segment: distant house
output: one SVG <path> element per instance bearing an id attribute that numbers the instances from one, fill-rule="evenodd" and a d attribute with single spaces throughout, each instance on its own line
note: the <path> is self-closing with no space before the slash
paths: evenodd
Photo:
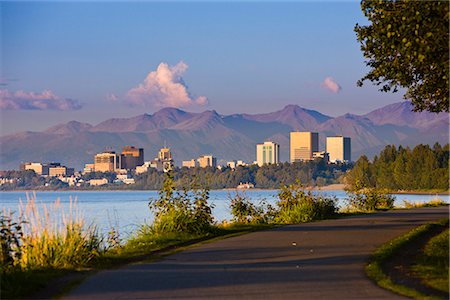
<path id="1" fill-rule="evenodd" d="M 89 184 L 93 186 L 99 186 L 103 185 L 108 184 L 108 179 L 104 178 L 100 179 L 93 179 L 89 180 Z"/>

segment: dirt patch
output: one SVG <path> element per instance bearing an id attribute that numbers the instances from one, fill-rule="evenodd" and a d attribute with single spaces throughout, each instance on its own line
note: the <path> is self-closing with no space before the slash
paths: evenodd
<path id="1" fill-rule="evenodd" d="M 423 255 L 423 250 L 426 244 L 429 240 L 431 238 L 442 232 L 446 228 L 439 227 L 435 227 L 426 234 L 419 237 L 413 241 L 409 242 L 398 251 L 401 255 L 395 255 L 384 263 L 382 266 L 383 272 L 389 276 L 394 283 L 408 287 L 420 292 L 426 295 L 433 296 L 445 299 L 449 299 L 449 294 L 435 289 L 423 283 L 421 279 L 413 272 L 412 267 L 417 261 L 419 257 Z"/>

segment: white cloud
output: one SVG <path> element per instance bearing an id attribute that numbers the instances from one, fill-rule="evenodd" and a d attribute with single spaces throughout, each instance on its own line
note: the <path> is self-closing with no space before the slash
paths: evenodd
<path id="1" fill-rule="evenodd" d="M 334 93 L 339 93 L 342 89 L 340 85 L 331 77 L 326 77 L 323 82 L 322 81 L 321 87 L 330 91 Z"/>
<path id="2" fill-rule="evenodd" d="M 77 100 L 69 99 L 63 99 L 56 95 L 50 90 L 45 90 L 41 93 L 27 92 L 20 90 L 13 93 L 6 89 L 0 89 L 0 110 L 45 110 L 68 111 L 81 109 L 82 105 Z"/>
<path id="3" fill-rule="evenodd" d="M 202 96 L 195 98 L 189 93 L 187 85 L 184 82 L 182 76 L 186 71 L 188 66 L 182 61 L 174 66 L 169 66 L 165 63 L 160 63 L 156 70 L 149 73 L 145 78 L 144 82 L 133 88 L 128 91 L 126 99 L 129 104 L 133 106 L 140 106 L 156 108 L 169 107 L 181 108 L 196 105 L 206 105 L 208 101 L 207 97 Z"/>
<path id="4" fill-rule="evenodd" d="M 119 100 L 119 99 L 114 93 L 110 93 L 106 95 L 106 100 L 109 102 L 118 102 Z"/>

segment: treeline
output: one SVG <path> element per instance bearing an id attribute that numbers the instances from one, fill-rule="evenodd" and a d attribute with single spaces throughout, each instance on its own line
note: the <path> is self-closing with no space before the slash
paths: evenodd
<path id="1" fill-rule="evenodd" d="M 346 177 L 347 184 L 354 186 L 358 184 L 364 187 L 371 187 L 384 188 L 393 191 L 409 191 L 432 190 L 447 191 L 449 187 L 449 144 L 442 146 L 437 142 L 432 148 L 428 145 L 419 144 L 411 150 L 411 148 L 391 145 L 385 147 L 377 157 L 376 155 L 371 163 L 366 156 L 361 156 L 355 164 L 354 168 L 350 171 Z"/>
<path id="2" fill-rule="evenodd" d="M 283 184 L 293 184 L 299 181 L 304 185 L 313 186 L 321 186 L 340 182 L 346 171 L 353 165 L 345 164 L 328 164 L 322 160 L 294 163 L 284 163 L 276 165 L 265 165 L 259 168 L 257 165 L 243 166 L 239 166 L 233 169 L 227 167 L 222 169 L 210 168 L 175 168 L 172 173 L 176 188 L 185 186 L 194 180 L 202 186 L 206 186 L 212 189 L 235 188 L 241 183 L 250 183 L 254 184 L 256 188 L 278 188 Z M 147 189 L 156 190 L 161 189 L 164 179 L 164 174 L 151 168 L 148 172 L 135 177 L 136 181 L 130 188 L 135 189 Z"/>

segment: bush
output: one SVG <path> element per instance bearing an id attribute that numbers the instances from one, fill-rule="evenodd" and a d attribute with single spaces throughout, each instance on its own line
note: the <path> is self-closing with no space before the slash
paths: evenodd
<path id="1" fill-rule="evenodd" d="M 12 213 L 8 215 L 4 213 L 0 215 L 0 243 L 1 247 L 0 258 L 0 265 L 2 270 L 6 270 L 12 267 L 20 261 L 22 254 L 23 233 L 22 226 L 23 221 L 14 221 Z"/>
<path id="2" fill-rule="evenodd" d="M 159 193 L 159 198 L 150 201 L 149 206 L 155 217 L 152 227 L 153 233 L 187 233 L 202 234 L 210 232 L 212 228 L 213 219 L 212 214 L 212 207 L 208 204 L 209 194 L 208 189 L 200 189 L 195 181 L 190 187 L 184 187 L 182 191 L 176 191 L 173 179 L 171 172 L 167 172 L 166 178 Z"/>
<path id="3" fill-rule="evenodd" d="M 370 212 L 378 210 L 388 210 L 393 208 L 394 206 L 395 197 L 389 194 L 388 194 L 387 190 L 374 188 L 363 187 L 357 182 L 352 190 L 347 190 L 349 207 L 355 210 L 359 211 Z"/>
<path id="4" fill-rule="evenodd" d="M 306 192 L 301 184 L 298 183 L 293 185 L 284 185 L 280 188 L 278 205 L 279 209 L 275 217 L 275 222 L 285 224 L 292 224 L 330 218 L 334 216 L 337 212 L 336 199 L 322 196 L 314 196 L 310 191 Z"/>
<path id="5" fill-rule="evenodd" d="M 244 224 L 267 224 L 272 222 L 275 214 L 274 208 L 269 204 L 263 202 L 258 206 L 252 203 L 247 197 L 244 193 L 240 193 L 236 191 L 235 196 L 228 195 L 230 202 L 231 213 L 233 217 L 233 221 L 237 223 Z"/>

